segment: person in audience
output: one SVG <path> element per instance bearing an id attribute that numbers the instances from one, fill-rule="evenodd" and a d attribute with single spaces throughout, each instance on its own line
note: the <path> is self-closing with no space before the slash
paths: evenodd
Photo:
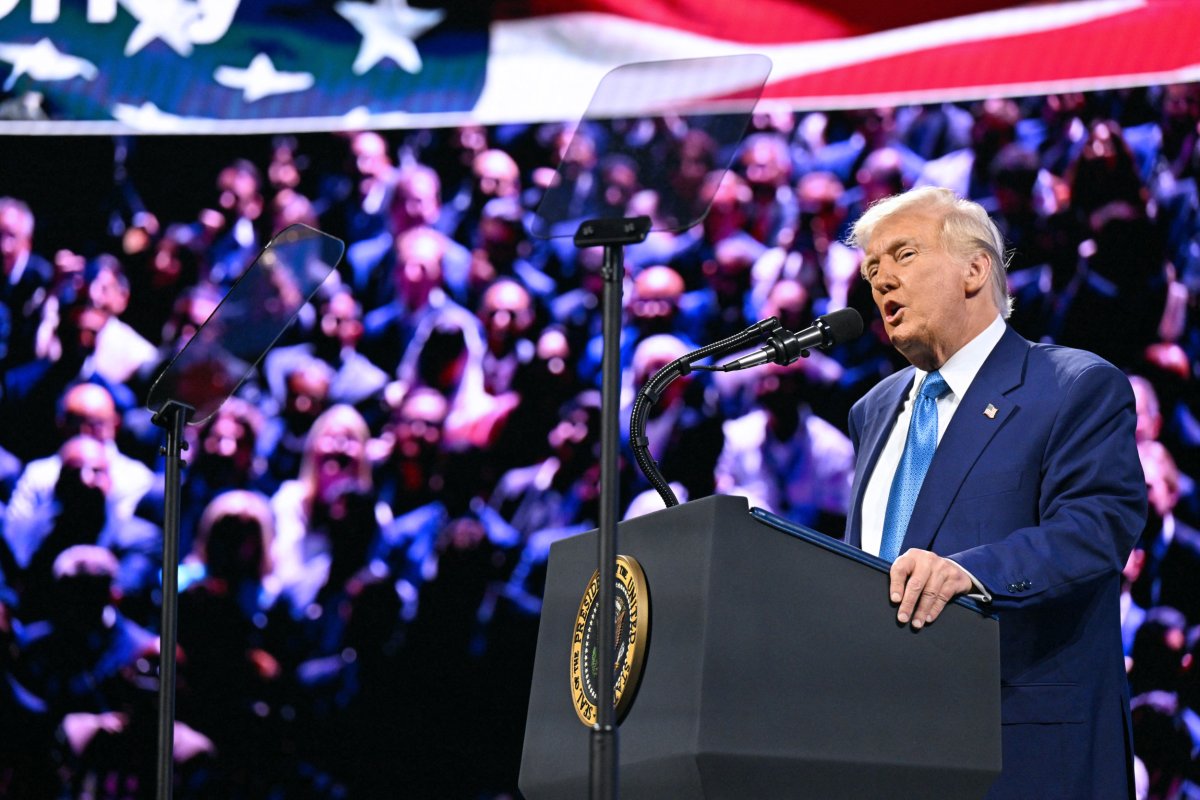
<path id="1" fill-rule="evenodd" d="M 840 521 L 843 526 L 849 507 L 850 487 L 854 464 L 854 453 L 849 438 L 835 426 L 813 413 L 805 399 L 809 391 L 806 380 L 800 372 L 771 364 L 761 371 L 756 388 L 756 409 L 743 416 L 724 422 L 724 444 L 716 465 L 716 488 L 719 493 L 745 495 L 752 503 L 803 525 L 833 532 Z"/>
<path id="2" fill-rule="evenodd" d="M 314 421 L 330 407 L 329 393 L 333 377 L 333 370 L 324 362 L 314 359 L 299 365 L 285 374 L 283 403 L 279 416 L 268 420 L 264 427 L 259 446 L 260 454 L 268 459 L 268 471 L 272 480 L 277 483 L 297 477 L 307 435 Z"/>
<path id="3" fill-rule="evenodd" d="M 58 453 L 60 468 L 50 496 L 30 509 L 29 513 L 10 516 L 5 520 L 4 535 L 17 567 L 23 571 L 20 616 L 34 620 L 48 613 L 52 598 L 53 566 L 59 555 L 69 547 L 86 544 L 109 548 L 120 560 L 120 571 L 112 577 L 127 604 L 149 602 L 149 594 L 156 583 L 156 571 L 161 560 L 162 532 L 157 526 L 136 516 L 123 515 L 114 505 L 112 500 L 113 480 L 108 454 L 103 442 L 82 433 L 65 441 Z"/>
<path id="4" fill-rule="evenodd" d="M 284 482 L 271 499 L 271 507 L 275 517 L 276 535 L 271 549 L 272 571 L 268 578 L 270 589 L 281 594 L 299 616 L 305 614 L 329 579 L 337 545 L 335 541 L 341 533 L 339 518 L 345 513 L 344 500 L 356 493 L 370 493 L 373 488 L 371 469 L 366 455 L 370 432 L 361 414 L 345 404 L 333 406 L 316 418 L 305 440 L 298 478 Z"/>
<path id="5" fill-rule="evenodd" d="M 131 286 L 119 261 L 111 255 L 103 254 L 90 264 L 85 272 L 89 299 L 92 305 L 108 313 L 107 321 L 97 334 L 95 358 L 95 370 L 109 382 L 124 383 L 157 357 L 157 348 L 122 319 L 130 304 Z"/>
<path id="6" fill-rule="evenodd" d="M 81 435 L 94 439 L 103 445 L 110 468 L 112 486 L 109 495 L 114 514 L 123 519 L 133 516 L 140 501 L 157 483 L 156 476 L 146 465 L 122 452 L 117 443 L 120 419 L 111 395 L 103 386 L 92 383 L 80 383 L 69 388 L 63 396 L 57 427 L 62 442 Z M 22 521 L 38 514 L 40 508 L 52 502 L 56 484 L 64 466 L 59 452 L 49 456 L 28 462 L 17 483 L 7 510 L 7 523 L 21 525 Z"/>
<path id="7" fill-rule="evenodd" d="M 1191 625 L 1200 624 L 1200 586 L 1195 578 L 1200 574 L 1200 532 L 1178 519 L 1173 512 L 1179 501 L 1180 474 L 1172 456 L 1160 442 L 1146 441 L 1138 444 L 1138 451 L 1145 477 L 1150 508 L 1142 539 L 1146 554 L 1140 581 L 1147 591 L 1139 592 L 1139 596 L 1153 606 L 1171 606 L 1183 613 Z"/>
<path id="8" fill-rule="evenodd" d="M 21 364 L 31 360 L 34 354 L 36 332 L 40 317 L 39 312 L 49 293 L 54 277 L 53 266 L 32 249 L 35 220 L 33 212 L 24 201 L 11 197 L 0 197 L 0 270 L 3 274 L 0 283 L 0 366 Z"/>
<path id="9" fill-rule="evenodd" d="M 361 408 L 380 393 L 389 380 L 387 374 L 359 351 L 358 347 L 364 332 L 361 307 L 348 287 L 340 286 L 320 296 L 317 302 L 317 323 L 312 331 L 311 341 L 290 346 L 272 349 L 265 357 L 263 368 L 272 397 L 282 406 L 286 401 L 286 377 L 314 359 L 327 365 L 332 372 L 328 398 L 330 403 L 343 403 Z"/>
<path id="10" fill-rule="evenodd" d="M 179 644 L 182 649 L 179 716 L 212 741 L 221 757 L 221 773 L 245 791 L 265 794 L 296 766 L 288 751 L 295 741 L 284 713 L 289 678 L 284 667 L 298 660 L 295 628 L 263 582 L 271 572 L 270 555 L 274 538 L 274 520 L 267 498 L 258 492 L 235 489 L 218 494 L 201 512 L 192 549 L 183 566 L 179 604 Z"/>

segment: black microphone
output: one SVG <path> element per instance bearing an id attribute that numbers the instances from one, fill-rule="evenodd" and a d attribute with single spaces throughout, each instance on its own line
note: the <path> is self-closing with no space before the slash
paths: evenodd
<path id="1" fill-rule="evenodd" d="M 719 371 L 735 371 L 769 363 L 790 364 L 803 356 L 807 356 L 807 350 L 815 347 L 822 349 L 857 338 L 863 332 L 863 321 L 859 312 L 851 308 L 844 308 L 817 318 L 813 325 L 799 332 L 780 330 L 772 334 L 762 348 L 751 354 L 719 366 Z"/>

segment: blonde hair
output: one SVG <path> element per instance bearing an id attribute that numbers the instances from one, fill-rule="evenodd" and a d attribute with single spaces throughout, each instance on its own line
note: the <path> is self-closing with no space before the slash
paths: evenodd
<path id="1" fill-rule="evenodd" d="M 976 202 L 958 197 L 954 192 L 945 188 L 928 186 L 884 198 L 872 204 L 854 224 L 847 239 L 848 244 L 866 250 L 876 227 L 884 220 L 902 212 L 926 212 L 941 215 L 941 242 L 947 251 L 958 257 L 969 259 L 980 253 L 988 255 L 992 266 L 989 279 L 992 299 L 1003 317 L 1007 319 L 1012 312 L 1012 301 L 1007 288 L 1007 272 L 1008 260 L 1004 238 L 983 207 Z"/>
<path id="2" fill-rule="evenodd" d="M 263 577 L 272 571 L 271 549 L 275 534 L 274 515 L 266 498 L 258 492 L 243 490 L 230 490 L 217 495 L 205 508 L 200 518 L 192 548 L 195 555 L 204 563 L 208 564 L 208 544 L 213 527 L 219 519 L 231 516 L 252 519 L 259 524 L 262 545 L 259 576 Z"/>
<path id="3" fill-rule="evenodd" d="M 316 495 L 318 480 L 315 453 L 315 442 L 330 429 L 338 425 L 344 425 L 363 449 L 357 468 L 356 479 L 360 488 L 369 488 L 372 482 L 371 468 L 365 452 L 370 433 L 368 425 L 360 413 L 348 404 L 337 404 L 324 411 L 313 423 L 304 442 L 299 470 L 299 479 L 304 488 L 306 498 L 312 499 Z"/>

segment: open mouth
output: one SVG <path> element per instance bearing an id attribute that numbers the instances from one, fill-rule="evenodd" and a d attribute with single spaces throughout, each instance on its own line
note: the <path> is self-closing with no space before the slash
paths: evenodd
<path id="1" fill-rule="evenodd" d="M 884 321 L 888 324 L 893 324 L 899 321 L 899 318 L 905 307 L 893 300 L 885 301 L 883 311 Z"/>

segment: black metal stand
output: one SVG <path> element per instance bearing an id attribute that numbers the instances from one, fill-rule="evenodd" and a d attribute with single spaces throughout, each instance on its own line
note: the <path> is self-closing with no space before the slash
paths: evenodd
<path id="1" fill-rule="evenodd" d="M 764 335 L 768 335 L 780 330 L 781 326 L 776 317 L 770 317 L 751 326 L 739 333 L 686 354 L 668 364 L 656 372 L 640 389 L 632 407 L 630 419 L 630 443 L 636 462 L 668 508 L 680 505 L 677 497 L 650 454 L 646 428 L 649 411 L 672 382 L 694 370 L 705 370 L 712 371 L 719 368 L 695 364 L 705 358 L 718 357 L 743 349 Z"/>
<path id="2" fill-rule="evenodd" d="M 192 406 L 169 399 L 152 418 L 153 423 L 167 430 L 167 443 L 161 451 L 166 458 L 165 471 L 165 510 L 163 546 L 158 728 L 157 739 L 157 800 L 170 800 L 173 788 L 173 762 L 176 674 L 176 651 L 178 616 L 178 580 L 182 452 L 188 448 L 183 436 L 185 426 L 195 410 Z"/>
<path id="3" fill-rule="evenodd" d="M 603 272 L 604 286 L 602 302 L 603 330 L 601 429 L 601 464 L 598 551 L 599 590 L 597 600 L 599 606 L 597 638 L 604 650 L 599 656 L 597 721 L 592 730 L 590 752 L 590 797 L 594 800 L 615 800 L 618 793 L 618 741 L 615 714 L 615 622 L 614 618 L 617 544 L 619 453 L 620 357 L 622 317 L 622 284 L 624 276 L 624 246 L 644 241 L 651 228 L 651 219 L 645 216 L 632 219 L 593 220 L 582 223 L 573 240 L 577 247 L 604 246 Z"/>

